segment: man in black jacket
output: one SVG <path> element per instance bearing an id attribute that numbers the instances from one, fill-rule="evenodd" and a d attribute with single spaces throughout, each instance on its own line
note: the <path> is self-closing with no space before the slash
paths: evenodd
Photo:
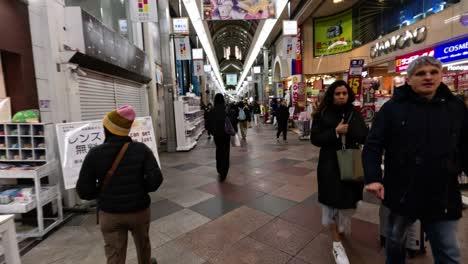
<path id="1" fill-rule="evenodd" d="M 414 60 L 408 67 L 408 83 L 396 89 L 394 97 L 382 107 L 370 132 L 363 154 L 366 185 L 366 190 L 372 192 L 379 198 L 383 200 L 383 204 L 390 209 L 387 231 L 386 247 L 387 263 L 398 264 L 405 262 L 405 243 L 408 228 L 416 219 L 420 220 L 431 244 L 435 263 L 460 263 L 460 254 L 456 237 L 457 224 L 462 212 L 462 204 L 458 184 L 458 175 L 462 170 L 468 173 L 468 117 L 466 107 L 463 102 L 453 95 L 446 85 L 442 83 L 442 64 L 434 58 L 424 56 Z M 383 151 L 385 151 L 384 176 L 382 176 L 381 164 Z"/>
<path id="2" fill-rule="evenodd" d="M 106 138 L 103 144 L 91 149 L 85 158 L 80 173 L 76 188 L 77 192 L 81 199 L 88 200 L 98 199 L 99 213 L 98 217 L 105 244 L 105 252 L 108 264 L 124 264 L 126 260 L 128 230 L 132 232 L 137 251 L 138 263 L 143 264 L 156 263 L 155 258 L 151 259 L 151 249 L 149 237 L 150 215 L 150 207 L 151 199 L 147 193 L 157 191 L 163 180 L 160 168 L 151 150 L 144 143 L 134 142 L 128 135 L 136 114 L 131 106 L 123 106 L 113 111 L 108 113 L 103 120 Z M 104 185 L 104 177 L 118 155 L 125 143 L 129 143 L 128 148 L 113 174 L 107 178 Z"/>

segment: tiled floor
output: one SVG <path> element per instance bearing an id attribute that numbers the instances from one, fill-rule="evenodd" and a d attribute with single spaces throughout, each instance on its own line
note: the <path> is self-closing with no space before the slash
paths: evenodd
<path id="1" fill-rule="evenodd" d="M 290 132 L 288 145 L 277 144 L 272 127 L 265 125 L 260 128 L 249 129 L 247 140 L 242 146 L 231 148 L 231 166 L 226 183 L 218 184 L 214 158 L 215 154 L 214 143 L 203 135 L 197 147 L 190 152 L 176 153 L 164 153 L 160 154 L 165 180 L 161 188 L 151 195 L 152 221 L 150 231 L 153 253 L 158 259 L 160 264 L 261 264 L 326 264 L 333 263 L 331 252 L 331 239 L 327 231 L 321 224 L 321 211 L 317 201 L 316 169 L 319 151 L 307 141 L 299 141 L 296 135 Z M 105 263 L 102 237 L 93 214 L 77 216 L 44 240 L 22 257 L 22 264 L 78 263 L 89 264 Z M 344 243 L 352 264 L 375 263 L 384 263 L 384 257 L 379 245 L 378 205 L 361 201 L 352 222 L 352 234 L 347 237 Z M 459 237 L 464 263 L 468 263 L 468 216 L 460 221 Z M 130 235 L 126 263 L 137 263 L 135 247 Z M 433 263 L 429 253 L 408 261 L 410 263 Z"/>

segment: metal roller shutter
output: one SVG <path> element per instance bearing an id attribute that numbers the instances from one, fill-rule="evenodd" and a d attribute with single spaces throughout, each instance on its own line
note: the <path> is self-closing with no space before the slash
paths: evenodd
<path id="1" fill-rule="evenodd" d="M 124 105 L 131 105 L 134 109 L 137 116 L 144 116 L 144 112 L 143 99 L 141 95 L 141 85 L 135 83 L 127 82 L 120 80 L 115 80 L 115 94 L 117 107 Z"/>
<path id="2" fill-rule="evenodd" d="M 141 88 L 142 84 L 137 83 L 115 78 L 110 76 L 87 70 L 86 71 L 86 76 L 78 76 L 78 80 L 81 114 L 81 120 L 92 120 L 101 119 L 110 111 L 120 106 L 128 104 L 133 106 L 137 116 L 143 116 L 147 115 L 146 98 L 144 95 L 145 90 Z"/>

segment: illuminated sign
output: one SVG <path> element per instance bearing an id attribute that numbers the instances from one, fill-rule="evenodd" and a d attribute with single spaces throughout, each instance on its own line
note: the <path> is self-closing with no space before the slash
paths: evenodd
<path id="1" fill-rule="evenodd" d="M 445 63 L 468 58 L 468 39 L 466 38 L 464 39 L 463 39 L 451 42 L 435 47 L 435 57 L 441 61 L 441 62 Z"/>
<path id="2" fill-rule="evenodd" d="M 421 56 L 434 56 L 435 52 L 434 53 L 434 48 L 430 48 L 422 50 L 396 57 L 395 68 L 396 72 L 401 72 L 406 71 L 410 63 L 417 58 Z"/>

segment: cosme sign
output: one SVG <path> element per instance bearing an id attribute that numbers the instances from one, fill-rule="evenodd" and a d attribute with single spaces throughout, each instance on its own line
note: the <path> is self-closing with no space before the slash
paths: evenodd
<path id="1" fill-rule="evenodd" d="M 426 38 L 427 34 L 427 30 L 425 26 L 421 26 L 411 31 L 407 30 L 401 34 L 392 36 L 392 37 L 384 41 L 380 41 L 371 47 L 370 52 L 370 57 L 375 58 L 384 54 L 387 54 L 394 51 L 399 49 L 403 49 L 410 46 L 412 43 L 417 44 L 423 42 Z"/>

